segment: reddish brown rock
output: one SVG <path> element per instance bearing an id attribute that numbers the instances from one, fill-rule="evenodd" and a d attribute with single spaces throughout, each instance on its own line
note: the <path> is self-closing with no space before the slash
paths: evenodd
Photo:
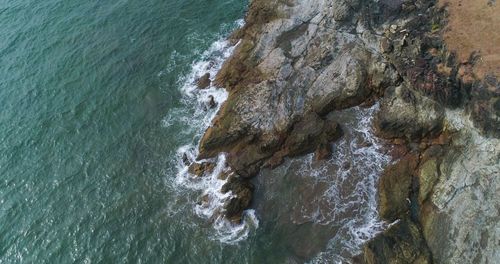
<path id="1" fill-rule="evenodd" d="M 212 173 L 214 169 L 216 164 L 208 162 L 204 162 L 202 163 L 193 163 L 189 166 L 188 171 L 190 173 L 194 175 L 199 177 Z"/>

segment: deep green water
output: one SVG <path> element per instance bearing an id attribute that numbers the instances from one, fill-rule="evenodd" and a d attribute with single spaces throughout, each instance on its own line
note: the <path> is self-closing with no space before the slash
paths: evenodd
<path id="1" fill-rule="evenodd" d="M 330 161 L 316 164 L 310 156 L 289 161 L 282 167 L 273 171 L 265 170 L 254 182 L 257 187 L 252 211 L 247 211 L 244 223 L 235 227 L 212 219 L 218 207 L 220 183 L 215 174 L 197 181 L 187 174 L 181 158 L 183 154 L 196 155 L 196 143 L 217 109 L 206 110 L 205 104 L 210 94 L 220 103 L 225 97 L 224 89 L 195 90 L 194 78 L 208 71 L 213 73 L 231 52 L 223 38 L 238 26 L 249 1 L 229 0 L 130 0 L 126 1 L 26 0 L 0 0 L 0 263 L 301 263 L 311 260 L 316 263 L 333 263 L 359 253 L 359 245 L 381 227 L 376 215 L 375 183 L 382 166 L 387 160 L 370 131 L 370 118 L 374 109 L 351 109 L 334 115 L 344 126 L 344 138 L 333 145 L 334 155 Z M 204 195 L 212 198 L 208 204 L 197 205 Z"/>
<path id="2" fill-rule="evenodd" d="M 182 107 L 179 78 L 190 71 L 191 65 L 212 43 L 231 30 L 236 20 L 243 17 L 247 1 L 231 0 L 198 1 L 192 0 L 112 0 L 108 1 L 44 0 L 0 0 L 0 263 L 196 263 L 234 259 L 237 255 L 227 253 L 231 248 L 226 249 L 218 242 L 205 239 L 210 228 L 186 223 L 198 219 L 190 216 L 191 206 L 180 201 L 173 205 L 171 180 L 176 175 L 172 157 L 179 146 L 190 142 L 193 136 L 186 127 L 165 128 L 161 122 L 171 110 Z"/>

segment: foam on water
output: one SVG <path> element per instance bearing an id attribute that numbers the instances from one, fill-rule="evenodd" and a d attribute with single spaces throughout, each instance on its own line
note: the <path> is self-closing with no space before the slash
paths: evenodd
<path id="1" fill-rule="evenodd" d="M 342 139 L 334 145 L 332 159 L 320 168 L 313 169 L 312 165 L 313 160 L 311 154 L 306 161 L 299 172 L 305 177 L 313 177 L 318 181 L 326 181 L 329 187 L 323 194 L 323 198 L 328 201 L 328 208 L 319 210 L 311 216 L 311 220 L 318 224 L 328 225 L 332 224 L 340 226 L 338 232 L 330 241 L 326 250 L 313 259 L 310 263 L 329 263 L 336 262 L 341 263 L 350 261 L 347 256 L 354 256 L 360 253 L 361 247 L 364 243 L 386 228 L 387 224 L 379 219 L 377 208 L 377 189 L 376 184 L 383 169 L 390 161 L 390 157 L 383 152 L 380 140 L 373 134 L 371 125 L 374 113 L 378 108 L 378 104 L 368 109 L 357 107 L 345 111 L 355 117 L 352 121 L 345 124 L 344 128 L 350 135 L 350 140 Z M 339 169 L 335 173 L 328 172 L 327 168 L 333 165 Z M 345 190 L 352 190 L 348 194 Z"/>
<path id="2" fill-rule="evenodd" d="M 232 192 L 222 193 L 221 188 L 227 181 L 219 179 L 220 174 L 228 170 L 225 156 L 222 152 L 218 157 L 209 160 L 195 161 L 198 154 L 198 144 L 205 130 L 210 126 L 220 107 L 228 97 L 227 90 L 210 85 L 207 89 L 199 89 L 196 84 L 196 80 L 208 72 L 212 81 L 222 66 L 224 62 L 232 53 L 235 47 L 231 45 L 227 40 L 221 37 L 218 41 L 214 42 L 208 50 L 203 53 L 200 60 L 192 64 L 191 71 L 185 76 L 180 79 L 183 107 L 173 111 L 164 118 L 163 125 L 169 127 L 176 123 L 182 123 L 192 130 L 187 132 L 194 134 L 193 142 L 180 147 L 177 151 L 176 159 L 177 174 L 174 182 L 176 189 L 180 190 L 179 195 L 186 190 L 193 192 L 200 192 L 199 201 L 193 206 L 193 210 L 196 215 L 213 223 L 213 233 L 209 238 L 225 243 L 232 244 L 246 239 L 250 231 L 258 227 L 258 221 L 253 210 L 245 210 L 241 224 L 234 224 L 224 218 L 222 212 L 225 202 L 232 197 Z M 198 177 L 190 174 L 184 162 L 185 157 L 191 162 L 204 162 L 208 161 L 216 163 L 216 167 L 211 174 Z M 209 104 L 212 97 L 218 106 L 210 110 Z M 236 25 L 241 27 L 244 20 L 239 20 Z"/>

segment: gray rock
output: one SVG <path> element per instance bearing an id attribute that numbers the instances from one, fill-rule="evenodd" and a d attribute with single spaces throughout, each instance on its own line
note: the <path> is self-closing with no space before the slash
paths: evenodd
<path id="1" fill-rule="evenodd" d="M 435 209 L 424 215 L 423 227 L 424 235 L 431 250 L 436 263 L 493 263 L 500 259 L 500 252 L 497 245 L 500 237 L 500 139 L 482 137 L 479 132 L 466 117 L 464 111 L 447 111 L 447 121 L 452 130 L 459 131 L 453 141 L 452 150 L 443 159 L 440 170 L 441 175 L 430 196 L 431 201 Z"/>
<path id="2" fill-rule="evenodd" d="M 370 92 L 369 88 L 366 84 L 367 72 L 367 65 L 369 62 L 369 53 L 361 48 L 347 50 L 335 59 L 317 78 L 308 91 L 307 97 L 311 110 L 322 115 L 328 114 L 331 110 L 346 108 L 358 104 L 364 101 Z"/>
<path id="3" fill-rule="evenodd" d="M 444 108 L 434 101 L 409 88 L 405 85 L 401 85 L 387 90 L 381 104 L 380 110 L 376 117 L 375 126 L 379 134 L 386 138 L 397 138 L 420 139 L 425 137 L 437 135 L 443 128 Z"/>
<path id="4" fill-rule="evenodd" d="M 333 18 L 337 21 L 343 21 L 348 19 L 351 15 L 351 8 L 347 2 L 348 1 L 342 0 L 337 0 L 333 2 L 332 6 L 333 14 L 332 13 Z"/>

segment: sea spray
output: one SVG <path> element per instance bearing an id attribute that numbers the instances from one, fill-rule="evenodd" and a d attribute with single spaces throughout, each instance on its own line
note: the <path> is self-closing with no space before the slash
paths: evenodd
<path id="1" fill-rule="evenodd" d="M 233 244 L 246 239 L 252 229 L 257 228 L 259 223 L 254 210 L 245 210 L 241 224 L 234 224 L 224 218 L 222 212 L 224 205 L 232 196 L 232 192 L 222 193 L 221 189 L 227 180 L 220 179 L 220 175 L 229 170 L 224 153 L 219 154 L 218 157 L 209 160 L 216 164 L 213 171 L 202 177 L 197 177 L 189 173 L 187 163 L 198 162 L 206 162 L 207 160 L 195 161 L 198 154 L 198 144 L 204 132 L 211 124 L 221 106 L 226 100 L 228 95 L 225 89 L 211 85 L 205 89 L 199 89 L 196 84 L 197 80 L 206 73 L 210 74 L 211 82 L 221 68 L 224 62 L 232 53 L 236 46 L 232 46 L 227 39 L 222 38 L 212 44 L 210 48 L 202 54 L 201 60 L 193 63 L 190 72 L 185 76 L 181 78 L 181 91 L 183 95 L 182 102 L 187 111 L 173 112 L 166 116 L 163 122 L 164 126 L 170 126 L 177 122 L 184 123 L 194 131 L 194 137 L 192 143 L 177 148 L 177 173 L 175 181 L 175 185 L 179 188 L 201 193 L 199 200 L 193 206 L 193 210 L 197 215 L 213 224 L 213 233 L 210 238 L 228 244 Z M 244 24 L 242 19 L 235 24 L 240 27 Z M 209 105 L 212 98 L 215 103 L 215 108 Z"/>

